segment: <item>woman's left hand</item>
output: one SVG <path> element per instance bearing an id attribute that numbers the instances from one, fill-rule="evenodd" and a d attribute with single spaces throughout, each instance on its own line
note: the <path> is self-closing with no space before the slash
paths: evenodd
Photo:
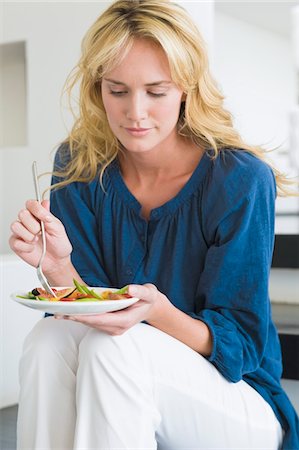
<path id="1" fill-rule="evenodd" d="M 136 324 L 144 320 L 149 323 L 159 315 L 161 310 L 168 303 L 170 307 L 172 305 L 165 295 L 158 291 L 158 289 L 152 284 L 145 284 L 143 285 L 130 285 L 128 289 L 129 296 L 141 298 L 140 300 L 129 307 L 120 311 L 108 312 L 103 314 L 87 315 L 54 316 L 58 319 L 62 319 L 61 318 L 78 322 L 105 332 L 110 335 L 120 335 Z"/>

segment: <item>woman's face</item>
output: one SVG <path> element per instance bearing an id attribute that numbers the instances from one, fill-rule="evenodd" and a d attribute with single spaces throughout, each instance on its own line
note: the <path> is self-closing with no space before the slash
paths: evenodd
<path id="1" fill-rule="evenodd" d="M 177 129 L 177 123 L 183 96 L 183 92 L 172 82 L 168 60 L 162 48 L 150 41 L 141 39 L 135 41 L 131 49 L 119 65 L 103 77 L 102 84 L 102 97 L 110 128 L 127 151 L 141 153 L 175 144 L 178 138 Z"/>

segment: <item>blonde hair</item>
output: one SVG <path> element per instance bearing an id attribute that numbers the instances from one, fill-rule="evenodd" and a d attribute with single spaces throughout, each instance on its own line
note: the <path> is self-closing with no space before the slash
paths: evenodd
<path id="1" fill-rule="evenodd" d="M 101 81 L 103 76 L 117 65 L 129 50 L 135 38 L 149 39 L 159 44 L 167 55 L 173 82 L 185 92 L 186 98 L 178 122 L 178 132 L 189 138 L 203 149 L 211 151 L 215 159 L 221 149 L 245 150 L 265 161 L 265 152 L 262 148 L 247 145 L 234 128 L 231 114 L 222 107 L 224 98 L 210 74 L 206 48 L 202 37 L 188 13 L 180 6 L 168 0 L 118 0 L 105 10 L 89 29 L 82 42 L 82 54 L 78 64 L 68 78 L 64 90 L 71 97 L 74 86 L 80 81 L 79 112 L 69 136 L 65 141 L 70 149 L 70 161 L 64 171 L 55 173 L 64 180 L 53 187 L 59 187 L 75 181 L 90 181 L 97 176 L 100 166 L 100 179 L 109 164 L 116 158 L 121 145 L 110 129 L 101 96 Z M 292 183 L 272 166 L 276 179 L 278 192 L 283 195 L 288 193 L 287 186 Z"/>

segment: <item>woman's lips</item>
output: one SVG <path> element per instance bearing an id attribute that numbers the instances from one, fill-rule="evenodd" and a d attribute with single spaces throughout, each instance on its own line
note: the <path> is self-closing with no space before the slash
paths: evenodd
<path id="1" fill-rule="evenodd" d="M 130 135 L 135 136 L 144 136 L 150 132 L 151 128 L 125 128 L 125 129 Z"/>

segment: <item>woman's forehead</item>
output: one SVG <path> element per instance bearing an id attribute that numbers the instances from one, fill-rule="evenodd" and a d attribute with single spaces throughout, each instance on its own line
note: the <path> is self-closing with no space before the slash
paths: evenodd
<path id="1" fill-rule="evenodd" d="M 146 84 L 150 84 L 159 83 L 163 81 L 168 82 L 172 81 L 168 59 L 164 51 L 161 46 L 148 40 L 138 39 L 133 42 L 129 49 L 125 49 L 120 52 L 118 60 L 114 66 L 105 71 L 105 78 L 111 79 L 125 83 L 124 79 L 131 78 L 135 73 L 147 75 L 148 81 L 147 79 Z"/>

